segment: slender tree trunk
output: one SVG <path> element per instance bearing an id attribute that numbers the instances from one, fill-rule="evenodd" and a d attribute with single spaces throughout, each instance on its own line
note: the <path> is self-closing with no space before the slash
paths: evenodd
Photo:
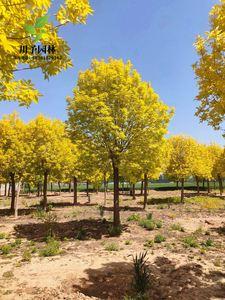
<path id="1" fill-rule="evenodd" d="M 179 186 L 179 181 L 177 179 L 176 183 L 176 187 L 178 190 Z"/>
<path id="2" fill-rule="evenodd" d="M 51 188 L 50 186 L 51 190 L 51 194 L 53 191 L 53 183 L 51 181 Z"/>
<path id="3" fill-rule="evenodd" d="M 218 175 L 218 179 L 219 185 L 220 194 L 222 197 L 223 193 L 223 183 L 222 179 L 220 175 Z"/>
<path id="4" fill-rule="evenodd" d="M 203 179 L 202 186 L 204 190 L 205 187 L 205 179 Z"/>
<path id="5" fill-rule="evenodd" d="M 5 187 L 4 194 L 5 198 L 7 195 L 7 183 L 5 183 Z"/>
<path id="6" fill-rule="evenodd" d="M 209 195 L 210 191 L 210 182 L 208 178 L 207 180 L 207 192 Z"/>
<path id="7" fill-rule="evenodd" d="M 107 188 L 106 176 L 104 173 L 104 206 L 106 206 L 106 202 Z"/>
<path id="8" fill-rule="evenodd" d="M 133 184 L 132 187 L 132 197 L 134 201 L 136 199 L 135 190 L 135 184 Z"/>
<path id="9" fill-rule="evenodd" d="M 214 192 L 216 189 L 216 181 L 214 179 Z"/>
<path id="10" fill-rule="evenodd" d="M 31 187 L 29 183 L 28 184 L 28 193 L 30 197 L 31 191 Z"/>
<path id="11" fill-rule="evenodd" d="M 43 191 L 43 208 L 46 209 L 47 209 L 47 191 L 48 177 L 48 173 L 46 170 L 44 173 Z"/>
<path id="12" fill-rule="evenodd" d="M 86 184 L 86 194 L 88 198 L 89 196 L 89 181 L 87 181 Z"/>
<path id="13" fill-rule="evenodd" d="M 8 197 L 10 197 L 11 191 L 11 183 L 9 183 L 8 188 Z"/>
<path id="14" fill-rule="evenodd" d="M 131 183 L 129 187 L 130 190 L 129 193 L 131 197 L 133 194 L 133 188 Z"/>
<path id="15" fill-rule="evenodd" d="M 37 187 L 37 197 L 40 197 L 40 182 L 38 182 Z"/>
<path id="16" fill-rule="evenodd" d="M 11 180 L 11 191 L 12 189 L 11 194 L 11 212 L 14 213 L 15 209 L 15 201 L 16 193 L 15 178 L 15 174 L 13 173 L 10 174 Z"/>
<path id="17" fill-rule="evenodd" d="M 61 184 L 62 183 L 58 182 L 59 194 L 61 194 Z"/>
<path id="18" fill-rule="evenodd" d="M 141 190 L 140 195 L 143 196 L 143 187 L 144 183 L 142 179 L 141 184 Z"/>
<path id="19" fill-rule="evenodd" d="M 0 195 L 1 197 L 1 192 L 2 184 L 0 182 Z"/>
<path id="20" fill-rule="evenodd" d="M 181 203 L 184 203 L 184 180 L 182 177 L 181 182 Z"/>
<path id="21" fill-rule="evenodd" d="M 118 165 L 117 167 L 113 161 L 113 167 L 114 185 L 114 227 L 116 227 L 120 226 L 120 219 L 119 202 L 119 170 Z"/>
<path id="22" fill-rule="evenodd" d="M 73 204 L 76 205 L 77 205 L 77 179 L 74 175 L 73 180 Z"/>
<path id="23" fill-rule="evenodd" d="M 14 215 L 16 219 L 18 217 L 18 213 L 19 199 L 21 187 L 21 182 L 20 179 L 17 185 L 16 193 L 15 204 L 15 208 Z"/>
<path id="24" fill-rule="evenodd" d="M 196 178 L 197 192 L 198 196 L 200 192 L 199 182 L 199 179 L 197 175 L 195 178 Z"/>
<path id="25" fill-rule="evenodd" d="M 144 204 L 143 208 L 146 209 L 147 203 L 147 195 L 148 183 L 148 179 L 147 174 L 144 174 Z"/>
<path id="26" fill-rule="evenodd" d="M 71 193 L 71 183 L 70 181 L 68 187 L 69 193 Z"/>

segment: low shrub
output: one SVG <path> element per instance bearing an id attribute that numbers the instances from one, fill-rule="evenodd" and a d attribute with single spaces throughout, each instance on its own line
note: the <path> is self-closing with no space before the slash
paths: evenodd
<path id="1" fill-rule="evenodd" d="M 30 262 L 31 260 L 31 252 L 29 250 L 25 250 L 23 253 L 22 257 L 22 261 L 26 262 Z"/>
<path id="2" fill-rule="evenodd" d="M 157 243 L 161 243 L 167 240 L 166 239 L 163 235 L 156 235 L 154 239 L 154 242 Z"/>
<path id="3" fill-rule="evenodd" d="M 144 247 L 150 248 L 154 246 L 154 241 L 152 240 L 148 240 L 144 243 Z"/>
<path id="4" fill-rule="evenodd" d="M 1 254 L 6 255 L 10 253 L 13 247 L 9 244 L 3 244 L 5 245 L 1 245 L 0 248 Z"/>
<path id="5" fill-rule="evenodd" d="M 209 238 L 209 240 L 208 238 L 205 242 L 204 241 L 202 245 L 206 247 L 210 247 L 214 245 L 214 244 L 213 240 Z"/>
<path id="6" fill-rule="evenodd" d="M 134 214 L 130 215 L 127 219 L 127 221 L 139 221 L 140 219 L 140 215 L 138 214 Z"/>
<path id="7" fill-rule="evenodd" d="M 185 246 L 190 247 L 197 248 L 199 246 L 198 242 L 194 236 L 189 236 L 185 238 L 184 237 L 183 243 L 184 241 Z"/>
<path id="8" fill-rule="evenodd" d="M 153 218 L 153 214 L 152 213 L 148 213 L 146 217 L 147 220 L 152 220 Z"/>
<path id="9" fill-rule="evenodd" d="M 142 227 L 147 229 L 148 230 L 154 230 L 156 226 L 154 221 L 147 219 L 142 219 L 141 221 L 140 219 L 139 225 Z"/>
<path id="10" fill-rule="evenodd" d="M 171 225 L 171 230 L 183 232 L 185 231 L 184 228 L 180 225 L 182 224 L 176 223 L 175 223 Z"/>
<path id="11" fill-rule="evenodd" d="M 116 243 L 112 242 L 113 243 L 109 243 L 105 245 L 105 250 L 110 251 L 119 251 L 119 247 Z"/>
<path id="12" fill-rule="evenodd" d="M 45 257 L 54 256 L 60 254 L 61 250 L 60 252 L 60 245 L 59 241 L 55 240 L 55 239 L 50 237 L 50 238 L 47 239 L 47 241 L 46 246 L 42 249 L 40 251 L 39 255 Z"/>
<path id="13" fill-rule="evenodd" d="M 157 220 L 156 219 L 155 224 L 158 229 L 159 229 L 160 227 L 161 229 L 163 224 L 161 220 Z"/>
<path id="14" fill-rule="evenodd" d="M 7 234 L 3 232 L 0 232 L 0 239 L 5 239 L 7 236 Z"/>
<path id="15" fill-rule="evenodd" d="M 13 248 L 16 247 L 20 246 L 22 242 L 22 240 L 20 239 L 16 239 L 15 241 L 11 243 L 11 245 Z"/>
<path id="16" fill-rule="evenodd" d="M 110 227 L 109 225 L 108 231 L 109 235 L 113 237 L 115 236 L 119 236 L 122 232 L 122 226 L 115 226 L 111 225 Z"/>

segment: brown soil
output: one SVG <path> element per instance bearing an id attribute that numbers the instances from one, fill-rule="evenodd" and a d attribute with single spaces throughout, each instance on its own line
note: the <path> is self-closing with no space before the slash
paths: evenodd
<path id="1" fill-rule="evenodd" d="M 58 217 L 53 230 L 56 238 L 60 240 L 61 254 L 50 257 L 39 257 L 39 251 L 45 246 L 46 226 L 36 216 L 38 199 L 34 197 L 21 197 L 20 212 L 18 219 L 8 215 L 7 207 L 0 209 L 0 232 L 8 233 L 8 238 L 0 239 L 0 246 L 21 239 L 21 243 L 12 249 L 8 255 L 0 255 L 0 299 L 8 300 L 21 299 L 98 299 L 123 300 L 125 294 L 132 294 L 131 286 L 133 275 L 132 255 L 148 250 L 148 262 L 151 275 L 151 285 L 148 296 L 149 299 L 158 300 L 170 299 L 183 300 L 225 299 L 225 209 L 212 210 L 208 209 L 201 209 L 193 204 L 168 204 L 162 198 L 177 196 L 178 191 L 164 192 L 151 191 L 151 197 L 158 199 L 158 204 L 148 205 L 147 211 L 143 211 L 141 201 L 143 197 L 139 196 L 133 201 L 129 195 L 121 195 L 121 216 L 123 227 L 123 233 L 118 237 L 110 237 L 108 233 L 112 218 L 112 194 L 108 193 L 104 216 L 104 221 L 100 216 L 98 205 L 103 205 L 103 193 L 91 194 L 91 203 L 87 203 L 87 199 L 84 193 L 79 193 L 79 203 L 75 208 L 72 204 L 72 194 L 50 195 L 49 202 L 54 202 L 53 211 Z M 162 228 L 149 231 L 139 226 L 138 222 L 126 220 L 129 216 L 135 213 L 143 217 L 149 212 L 153 212 L 153 218 L 163 222 Z M 145 247 L 146 240 L 153 239 L 158 233 L 166 237 L 166 241 L 149 248 Z M 196 248 L 184 246 L 184 238 L 193 234 L 200 245 Z M 109 251 L 104 248 L 111 243 L 117 243 L 119 251 Z M 23 255 L 26 250 L 30 251 L 35 248 L 29 261 L 23 261 Z M 180 223 L 185 232 L 170 229 L 173 223 Z M 81 229 L 86 231 L 85 240 L 80 240 L 76 238 Z M 210 238 L 213 242 L 213 246 L 204 247 L 203 243 Z"/>

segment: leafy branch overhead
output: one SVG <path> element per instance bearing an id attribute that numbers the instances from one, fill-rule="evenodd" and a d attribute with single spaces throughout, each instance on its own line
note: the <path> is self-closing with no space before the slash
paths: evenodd
<path id="1" fill-rule="evenodd" d="M 6 1 L 0 0 L 0 91 L 0 101 L 16 101 L 21 105 L 29 106 L 33 102 L 37 102 L 41 94 L 34 86 L 30 80 L 16 79 L 14 73 L 19 70 L 17 65 L 22 64 L 22 70 L 34 69 L 39 68 L 43 74 L 45 79 L 49 78 L 72 66 L 70 54 L 70 48 L 67 43 L 63 38 L 59 37 L 58 32 L 60 27 L 70 23 L 75 24 L 85 24 L 88 16 L 93 12 L 88 0 L 72 0 L 63 2 L 59 9 L 55 14 L 58 25 L 55 26 L 49 19 L 48 11 L 51 7 L 53 1 L 49 0 L 31 0 L 19 3 L 14 0 L 10 1 L 10 6 Z M 20 50 L 20 46 L 26 45 L 30 49 L 37 41 L 44 45 L 54 45 L 56 50 L 55 55 L 60 55 L 61 60 L 34 60 L 28 57 L 28 60 L 24 61 L 19 60 Z"/>
<path id="2" fill-rule="evenodd" d="M 50 16 L 46 15 L 38 18 L 37 19 L 34 25 L 29 25 L 29 24 L 24 26 L 25 30 L 34 38 L 34 43 L 38 41 L 42 38 L 43 34 L 46 33 L 46 29 L 44 28 L 43 28 L 48 22 L 49 17 Z"/>

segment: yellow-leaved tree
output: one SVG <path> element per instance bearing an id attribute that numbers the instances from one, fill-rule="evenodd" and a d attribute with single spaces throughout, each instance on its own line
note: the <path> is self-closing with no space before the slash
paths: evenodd
<path id="1" fill-rule="evenodd" d="M 225 114 L 225 92 L 224 88 L 225 68 L 225 0 L 220 0 L 220 4 L 215 5 L 210 12 L 210 30 L 206 32 L 204 36 L 198 36 L 195 45 L 199 58 L 199 59 L 194 65 L 194 70 L 197 78 L 199 89 L 199 93 L 197 97 L 199 104 L 196 115 L 199 116 L 201 121 L 205 121 L 216 129 L 221 128 Z"/>
<path id="2" fill-rule="evenodd" d="M 224 194 L 223 193 L 223 179 L 225 176 L 225 157 L 224 148 L 217 144 L 212 144 L 208 146 L 208 150 L 210 154 L 210 156 L 212 160 L 213 165 L 212 170 L 212 177 L 215 179 L 213 180 L 218 180 L 219 184 L 220 195 Z"/>
<path id="3" fill-rule="evenodd" d="M 11 184 L 11 212 L 17 213 L 17 202 L 20 190 L 20 186 L 23 176 L 26 174 L 30 159 L 31 149 L 29 144 L 27 141 L 27 127 L 24 123 L 18 116 L 15 112 L 12 114 L 4 117 L 0 122 L 0 163 L 1 167 L 0 172 L 4 178 L 6 178 Z"/>
<path id="4" fill-rule="evenodd" d="M 52 120 L 47 118 L 42 115 L 40 115 L 28 123 L 29 135 L 28 139 L 32 151 L 31 166 L 30 173 L 36 174 L 42 176 L 43 180 L 43 207 L 46 208 L 47 206 L 47 186 L 49 177 L 52 176 L 55 178 L 62 178 L 62 176 L 66 176 L 70 172 L 71 162 L 71 157 L 73 157 L 73 146 L 71 141 L 68 137 L 65 129 L 65 125 L 62 121 L 58 120 Z"/>
<path id="5" fill-rule="evenodd" d="M 67 43 L 63 38 L 59 36 L 59 28 L 69 23 L 78 24 L 85 23 L 87 18 L 92 12 L 90 5 L 88 0 L 70 0 L 62 1 L 61 5 L 55 15 L 56 19 L 57 25 L 53 24 L 49 17 L 48 12 L 53 2 L 52 0 L 28 0 L 24 1 L 18 0 L 14 0 L 8 1 L 4 0 L 0 0 L 0 101 L 6 100 L 11 101 L 18 101 L 19 104 L 28 106 L 32 102 L 37 102 L 40 96 L 40 92 L 35 88 L 31 80 L 20 79 L 20 80 L 15 79 L 15 73 L 21 70 L 40 68 L 45 78 L 45 79 L 57 74 L 68 67 L 72 66 L 72 62 L 70 56 L 70 49 Z M 36 57 L 34 60 L 32 55 L 27 55 L 31 52 L 38 49 L 38 45 L 42 49 L 46 50 L 45 46 L 52 51 L 49 56 L 61 57 L 58 59 L 43 59 L 45 55 L 44 52 L 38 50 L 33 53 Z M 20 60 L 21 53 L 21 49 L 29 49 L 28 54 L 22 51 L 22 55 L 26 55 L 24 59 Z M 40 44 L 36 45 L 37 41 Z"/>
<path id="6" fill-rule="evenodd" d="M 195 160 L 197 148 L 197 142 L 193 139 L 189 137 L 178 135 L 179 136 L 174 136 L 169 139 L 169 143 L 171 144 L 170 160 L 165 173 L 169 178 L 172 178 L 177 181 L 181 181 L 182 186 L 181 191 L 181 202 L 185 201 L 184 200 L 184 181 L 193 175 L 195 166 Z"/>
<path id="7" fill-rule="evenodd" d="M 197 190 L 198 195 L 200 191 L 199 182 L 199 180 L 206 180 L 207 182 L 208 194 L 210 191 L 209 181 L 213 178 L 212 174 L 213 166 L 213 157 L 210 151 L 208 146 L 203 144 L 197 143 L 196 146 L 196 151 L 194 159 L 194 166 L 192 176 L 194 176 L 196 180 Z"/>
<path id="8" fill-rule="evenodd" d="M 98 150 L 107 153 L 112 165 L 114 181 L 114 227 L 120 226 L 119 201 L 119 168 L 127 152 L 134 147 L 142 142 L 142 136 L 147 137 L 156 134 L 161 130 L 156 128 L 156 123 L 159 127 L 164 129 L 170 118 L 170 109 L 162 102 L 161 102 L 149 83 L 143 82 L 139 73 L 135 70 L 130 62 L 125 63 L 121 60 L 111 58 L 107 61 L 93 59 L 90 69 L 80 72 L 77 85 L 74 90 L 74 98 L 68 100 L 68 114 L 69 118 L 68 123 L 70 129 L 75 134 L 83 136 L 86 141 L 90 140 Z"/>

